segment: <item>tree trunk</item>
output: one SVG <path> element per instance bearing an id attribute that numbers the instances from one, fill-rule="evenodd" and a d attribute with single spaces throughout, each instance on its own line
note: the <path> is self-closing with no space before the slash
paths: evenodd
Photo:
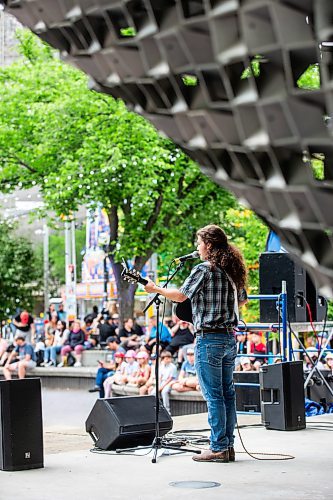
<path id="1" fill-rule="evenodd" d="M 116 247 L 116 243 L 118 239 L 119 220 L 116 206 L 112 206 L 109 212 L 110 236 L 109 257 L 116 283 L 119 308 L 120 325 L 123 326 L 124 319 L 129 318 L 133 318 L 134 312 L 134 301 L 137 284 L 133 284 L 122 279 L 121 274 L 123 268 L 121 264 L 114 261 L 114 252 Z M 145 256 L 135 257 L 134 264 L 135 268 L 140 272 L 152 254 L 152 250 L 149 250 Z"/>
<path id="2" fill-rule="evenodd" d="M 122 326 L 125 318 L 133 318 L 134 310 L 134 302 L 135 292 L 137 288 L 137 284 L 133 284 L 126 281 L 122 279 L 121 274 L 122 268 L 121 264 L 113 262 L 114 261 L 111 255 L 110 259 L 116 283 L 119 308 L 119 313 L 120 325 Z"/>

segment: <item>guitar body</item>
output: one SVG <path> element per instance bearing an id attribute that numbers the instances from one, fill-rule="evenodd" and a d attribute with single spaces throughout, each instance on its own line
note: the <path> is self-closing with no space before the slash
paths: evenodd
<path id="1" fill-rule="evenodd" d="M 192 312 L 191 302 L 190 299 L 186 299 L 184 302 L 180 302 L 176 303 L 175 308 L 175 313 L 176 315 L 180 320 L 185 321 L 189 323 L 193 323 Z"/>

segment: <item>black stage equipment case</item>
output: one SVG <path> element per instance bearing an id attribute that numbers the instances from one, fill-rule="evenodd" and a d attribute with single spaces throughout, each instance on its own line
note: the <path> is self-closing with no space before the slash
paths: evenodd
<path id="1" fill-rule="evenodd" d="M 303 374 L 303 364 L 300 360 L 299 361 L 285 362 L 265 366 L 261 366 L 259 374 L 261 399 L 261 404 L 262 422 L 267 429 L 284 430 L 284 431 L 305 429 L 305 414 L 304 381 Z"/>
<path id="2" fill-rule="evenodd" d="M 39 378 L 29 378 L 20 380 L 6 380 L 0 381 L 0 469 L 4 471 L 16 471 L 28 469 L 42 468 L 44 466 L 43 459 L 43 429 L 42 418 L 41 385 Z"/>
<path id="3" fill-rule="evenodd" d="M 156 402 L 155 396 L 127 396 L 123 397 L 116 397 L 108 399 L 98 399 L 93 408 L 86 421 L 86 431 L 92 438 L 96 447 L 105 450 L 110 450 L 128 448 L 139 446 L 148 446 L 153 443 L 155 436 Z M 161 403 L 159 410 L 159 434 L 161 437 L 171 430 L 173 423 L 171 417 Z"/>

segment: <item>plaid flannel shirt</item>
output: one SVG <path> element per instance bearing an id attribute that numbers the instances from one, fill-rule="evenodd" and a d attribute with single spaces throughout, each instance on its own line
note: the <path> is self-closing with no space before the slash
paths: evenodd
<path id="1" fill-rule="evenodd" d="M 229 328 L 237 325 L 238 320 L 234 310 L 234 293 L 232 285 L 225 272 L 219 268 L 212 270 L 208 262 L 203 262 L 194 267 L 182 286 L 180 290 L 183 294 L 191 300 L 194 330 L 198 331 L 202 329 L 208 329 Z M 244 289 L 238 296 L 239 300 L 246 300 L 246 292 Z"/>

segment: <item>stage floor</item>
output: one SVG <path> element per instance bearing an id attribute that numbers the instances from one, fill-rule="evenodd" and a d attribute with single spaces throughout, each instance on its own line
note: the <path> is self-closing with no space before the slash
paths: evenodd
<path id="1" fill-rule="evenodd" d="M 227 464 L 213 463 L 195 463 L 189 454 L 159 456 L 156 464 L 151 464 L 151 456 L 136 456 L 91 453 L 92 441 L 85 433 L 84 424 L 97 396 L 81 391 L 43 391 L 43 405 L 45 444 L 45 468 L 18 472 L 0 472 L 0 499 L 13 500 L 82 500 L 103 499 L 114 500 L 132 498 L 139 500 L 186 499 L 196 500 L 221 498 L 236 499 L 243 498 L 257 500 L 262 498 L 279 499 L 333 499 L 333 488 L 332 475 L 333 457 L 331 448 L 333 424 L 333 414 L 309 418 L 306 430 L 291 432 L 272 431 L 260 426 L 250 426 L 260 422 L 259 416 L 239 415 L 239 425 L 249 425 L 240 429 L 245 446 L 252 452 L 286 454 L 295 456 L 295 460 L 283 461 L 257 461 L 243 453 L 239 438 L 236 439 L 236 462 Z M 207 429 L 206 414 L 174 417 L 174 430 L 187 429 Z M 176 488 L 169 484 L 178 481 L 208 481 L 220 483 L 219 487 L 206 489 Z"/>

